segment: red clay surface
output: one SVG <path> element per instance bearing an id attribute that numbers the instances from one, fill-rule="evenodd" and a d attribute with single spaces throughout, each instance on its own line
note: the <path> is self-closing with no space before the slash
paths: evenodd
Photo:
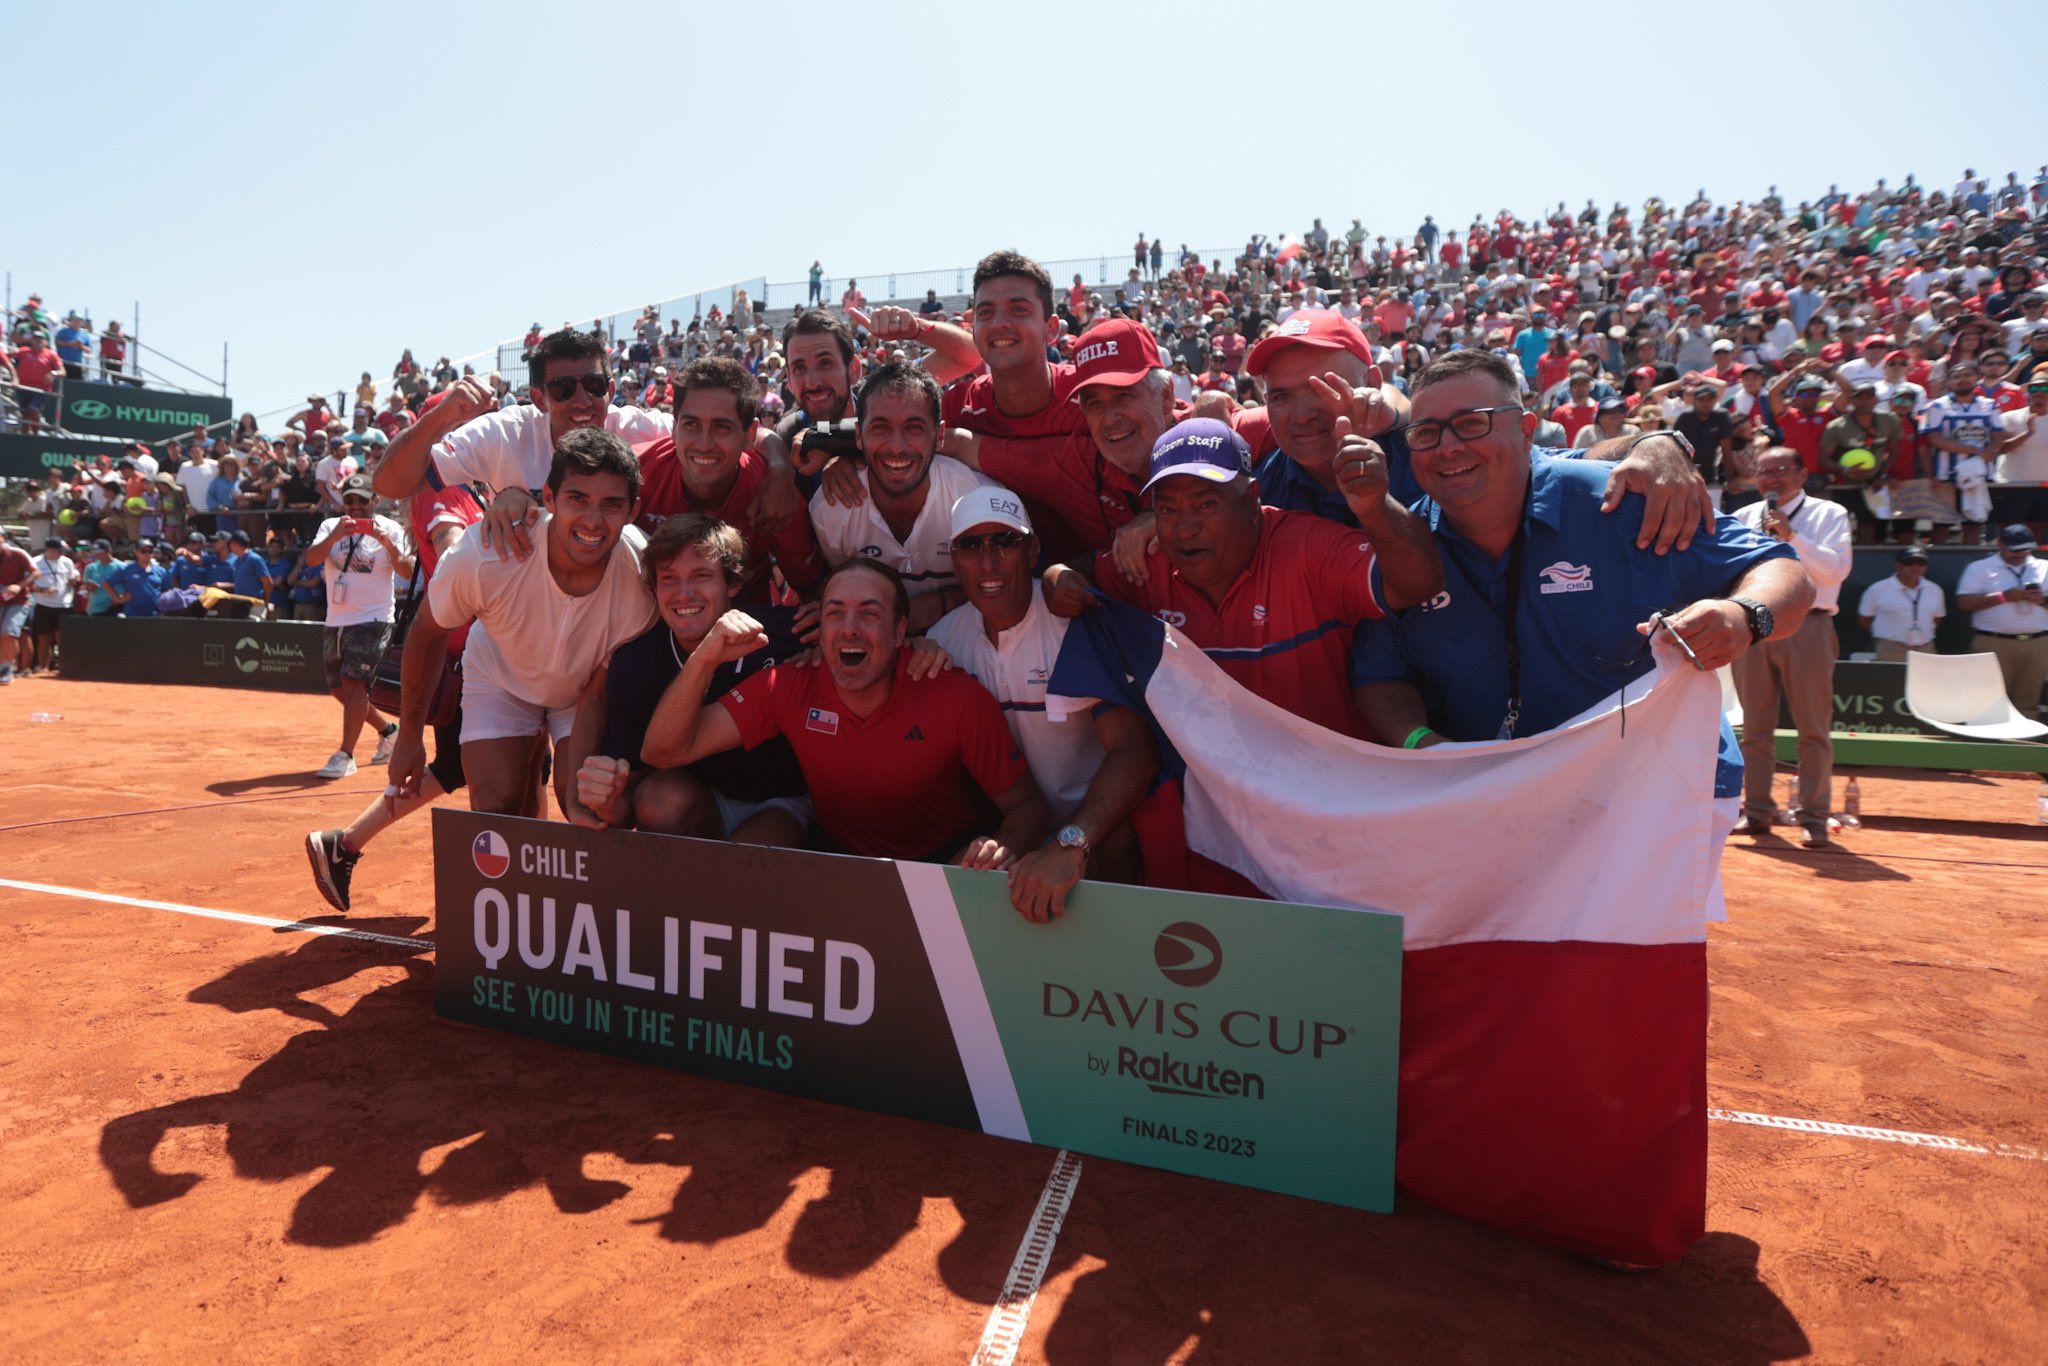
<path id="1" fill-rule="evenodd" d="M 10 1044 L 0 1056 L 0 1351 L 8 1360 L 538 1358 L 686 1361 L 965 1361 L 973 1354 L 1052 1163 L 1049 1150 L 713 1083 L 439 1022 L 431 1010 L 431 952 L 0 888 L 0 1009 Z M 2048 1329 L 2048 1162 L 1715 1123 L 1708 1237 L 1679 1265 L 1623 1276 L 1411 1205 L 1380 1217 L 1089 1158 L 1019 1357 L 1060 1362 L 2041 1360 Z M 1826 857 L 1737 838 L 1726 860 L 1732 923 L 1712 932 L 1714 1106 L 2048 1149 L 2042 1085 L 2048 853 L 2027 780 L 1866 771 L 1866 827 Z M 306 829 L 341 824 L 384 782 L 380 770 L 331 786 L 308 776 L 332 749 L 337 709 L 325 698 L 36 680 L 0 690 L 0 877 L 330 924 L 299 849 Z M 425 819 L 390 832 L 359 866 L 352 926 L 423 942 L 434 935 Z"/>

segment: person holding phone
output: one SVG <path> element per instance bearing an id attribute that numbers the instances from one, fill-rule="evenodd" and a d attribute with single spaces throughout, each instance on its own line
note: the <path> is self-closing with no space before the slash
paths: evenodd
<path id="1" fill-rule="evenodd" d="M 342 515 L 324 520 L 306 553 L 304 564 L 322 569 L 327 601 L 322 656 L 331 695 L 343 706 L 341 745 L 316 775 L 326 779 L 342 779 L 357 772 L 354 751 L 366 720 L 381 736 L 371 763 L 387 761 L 398 729 L 396 722 L 380 713 L 369 701 L 368 684 L 389 643 L 393 627 L 396 583 L 412 574 L 413 554 L 405 530 L 393 519 L 373 514 L 372 489 L 368 476 L 353 475 L 341 487 Z"/>

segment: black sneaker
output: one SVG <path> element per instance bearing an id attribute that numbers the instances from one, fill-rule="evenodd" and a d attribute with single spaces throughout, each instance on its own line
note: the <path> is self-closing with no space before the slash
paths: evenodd
<path id="1" fill-rule="evenodd" d="M 306 850 L 316 883 L 324 899 L 338 911 L 347 912 L 350 908 L 350 885 L 353 869 L 361 855 L 347 851 L 343 844 L 342 831 L 337 829 L 311 832 L 306 836 Z"/>

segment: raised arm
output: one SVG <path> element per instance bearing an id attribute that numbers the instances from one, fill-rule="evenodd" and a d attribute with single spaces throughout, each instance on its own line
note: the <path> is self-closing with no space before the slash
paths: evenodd
<path id="1" fill-rule="evenodd" d="M 743 611 L 731 610 L 722 616 L 687 658 L 682 669 L 663 694 L 645 732 L 640 758 L 651 768 L 679 768 L 706 756 L 739 747 L 743 741 L 736 722 L 722 702 L 705 705 L 703 699 L 719 664 L 740 658 L 769 643 L 761 624 Z"/>

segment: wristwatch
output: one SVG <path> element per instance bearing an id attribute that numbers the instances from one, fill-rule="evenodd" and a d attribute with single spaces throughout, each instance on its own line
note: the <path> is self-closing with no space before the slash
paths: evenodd
<path id="1" fill-rule="evenodd" d="M 1742 608 L 1748 623 L 1752 643 L 1760 641 L 1771 635 L 1775 628 L 1775 619 L 1771 609 L 1762 603 L 1750 598 L 1738 596 L 1730 600 Z"/>
<path id="2" fill-rule="evenodd" d="M 1086 854 L 1090 852 L 1091 845 L 1084 830 L 1076 824 L 1070 824 L 1061 828 L 1055 835 L 1055 843 L 1060 847 L 1077 849 Z"/>

